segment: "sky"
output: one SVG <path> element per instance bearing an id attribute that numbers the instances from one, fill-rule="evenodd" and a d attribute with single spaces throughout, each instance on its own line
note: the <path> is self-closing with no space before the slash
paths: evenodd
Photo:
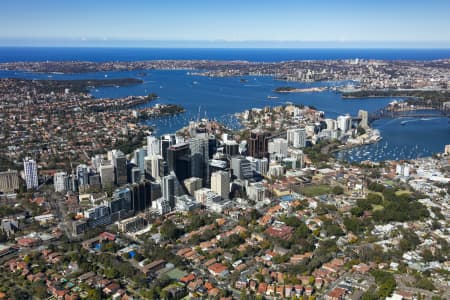
<path id="1" fill-rule="evenodd" d="M 248 47 L 347 47 L 450 47 L 450 0 L 310 0 L 101 0 L 15 0 L 2 2 L 0 6 L 0 45 L 13 46 L 29 45 L 44 46 L 172 46 L 176 47 L 189 46 L 211 47 L 229 45 Z"/>

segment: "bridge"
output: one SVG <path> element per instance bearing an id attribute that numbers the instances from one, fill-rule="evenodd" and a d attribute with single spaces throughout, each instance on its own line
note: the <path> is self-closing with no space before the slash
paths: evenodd
<path id="1" fill-rule="evenodd" d="M 417 118 L 444 117 L 450 117 L 450 106 L 443 106 L 438 108 L 429 106 L 423 106 L 411 108 L 408 107 L 404 109 L 400 108 L 392 108 L 391 106 L 387 106 L 387 107 L 371 113 L 370 112 L 368 118 L 369 124 L 376 120 L 382 119 L 393 118 L 400 118 L 404 117 Z"/>

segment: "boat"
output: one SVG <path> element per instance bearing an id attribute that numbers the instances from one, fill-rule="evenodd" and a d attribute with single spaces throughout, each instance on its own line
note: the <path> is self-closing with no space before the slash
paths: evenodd
<path id="1" fill-rule="evenodd" d="M 399 124 L 403 126 L 406 125 L 407 121 L 403 121 Z"/>
<path id="2" fill-rule="evenodd" d="M 271 95 L 267 96 L 267 99 L 277 99 L 280 97 L 274 96 L 269 96 Z"/>

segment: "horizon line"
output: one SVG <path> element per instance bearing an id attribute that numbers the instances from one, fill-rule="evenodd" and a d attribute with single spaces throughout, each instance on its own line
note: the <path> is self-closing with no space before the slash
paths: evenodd
<path id="1" fill-rule="evenodd" d="M 171 48 L 224 49 L 228 48 L 253 49 L 336 49 L 440 49 L 450 49 L 450 41 L 369 41 L 365 40 L 353 41 L 305 41 L 283 40 L 243 40 L 239 41 L 221 40 L 138 40 L 116 39 L 112 40 L 108 39 L 79 38 L 75 39 L 49 38 L 0 38 L 0 47 L 47 47 L 70 48 Z"/>

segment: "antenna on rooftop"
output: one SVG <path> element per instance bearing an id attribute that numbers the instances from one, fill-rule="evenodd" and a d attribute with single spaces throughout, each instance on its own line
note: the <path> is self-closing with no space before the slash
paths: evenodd
<path id="1" fill-rule="evenodd" d="M 198 124 L 200 116 L 200 112 L 201 106 L 199 106 L 198 111 L 196 123 L 197 122 Z"/>

